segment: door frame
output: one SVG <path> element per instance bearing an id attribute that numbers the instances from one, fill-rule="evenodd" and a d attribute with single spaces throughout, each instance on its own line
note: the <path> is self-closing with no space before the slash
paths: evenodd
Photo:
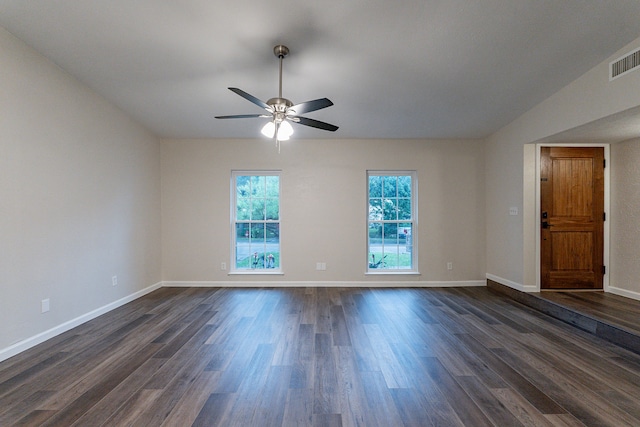
<path id="1" fill-rule="evenodd" d="M 610 153 L 610 144 L 572 143 L 540 143 L 536 144 L 535 165 L 535 228 L 536 288 L 535 292 L 541 292 L 541 235 L 540 231 L 541 217 L 541 194 L 540 181 L 541 151 L 541 147 L 602 147 L 604 150 L 604 157 L 606 164 L 604 171 L 604 210 L 606 214 L 606 220 L 603 225 L 603 263 L 606 268 L 606 272 L 603 277 L 603 292 L 609 292 L 609 279 L 611 271 L 610 266 L 610 225 L 612 216 L 610 213 L 610 174 L 611 170 Z"/>

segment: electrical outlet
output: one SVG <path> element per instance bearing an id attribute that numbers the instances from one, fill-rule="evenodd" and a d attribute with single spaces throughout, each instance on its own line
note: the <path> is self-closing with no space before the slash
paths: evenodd
<path id="1" fill-rule="evenodd" d="M 451 262 L 447 262 L 447 270 L 453 270 L 453 263 Z"/>
<path id="2" fill-rule="evenodd" d="M 516 207 L 510 207 L 509 210 L 509 215 L 513 216 L 517 216 L 518 214 L 518 208 Z"/>
<path id="3" fill-rule="evenodd" d="M 112 276 L 112 286 L 116 286 L 118 284 L 118 280 L 117 275 L 116 276 Z"/>
<path id="4" fill-rule="evenodd" d="M 325 271 L 326 269 L 326 263 L 324 262 L 317 262 L 316 265 L 316 270 L 321 271 Z"/>
<path id="5" fill-rule="evenodd" d="M 227 269 L 227 267 L 226 262 L 221 262 L 221 266 L 220 269 L 223 270 L 223 271 Z"/>
<path id="6" fill-rule="evenodd" d="M 48 299 L 43 299 L 41 302 L 41 313 L 44 313 L 49 311 L 50 309 L 50 299 L 46 298 Z"/>

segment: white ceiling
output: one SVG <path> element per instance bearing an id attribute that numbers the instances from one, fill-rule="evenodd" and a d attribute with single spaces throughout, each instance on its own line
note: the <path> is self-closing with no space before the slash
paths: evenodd
<path id="1" fill-rule="evenodd" d="M 284 61 L 283 96 L 297 103 L 325 96 L 336 105 L 305 116 L 341 126 L 336 133 L 296 125 L 296 138 L 480 138 L 488 136 L 602 61 L 640 35 L 640 1 L 634 0 L 323 0 L 319 1 L 251 0 L 0 0 L 0 25 L 114 103 L 159 136 L 169 138 L 256 138 L 263 119 L 215 120 L 216 115 L 261 113 L 261 109 L 226 89 L 235 86 L 263 100 L 278 96 L 278 61 L 271 50 L 275 44 L 286 44 L 292 52 Z"/>

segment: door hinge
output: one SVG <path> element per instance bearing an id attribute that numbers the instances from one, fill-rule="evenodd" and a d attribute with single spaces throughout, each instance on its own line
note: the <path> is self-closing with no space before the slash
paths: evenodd
<path id="1" fill-rule="evenodd" d="M 605 275 L 606 273 L 606 267 L 604 264 L 602 267 L 602 274 Z"/>
<path id="2" fill-rule="evenodd" d="M 603 221 L 606 221 L 606 212 L 603 212 Z"/>
<path id="3" fill-rule="evenodd" d="M 603 168 L 606 168 L 606 159 L 603 159 Z"/>

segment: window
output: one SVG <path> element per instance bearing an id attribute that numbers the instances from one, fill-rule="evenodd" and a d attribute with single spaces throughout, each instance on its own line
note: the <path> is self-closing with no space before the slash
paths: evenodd
<path id="1" fill-rule="evenodd" d="M 280 243 L 280 179 L 279 172 L 232 172 L 232 246 L 234 253 L 233 257 L 234 261 L 233 270 L 245 272 L 255 271 L 268 272 L 281 272 Z"/>
<path id="2" fill-rule="evenodd" d="M 368 272 L 416 272 L 416 240 L 417 234 L 416 211 L 416 183 L 415 172 L 377 172 L 369 171 L 367 175 L 368 181 Z"/>

